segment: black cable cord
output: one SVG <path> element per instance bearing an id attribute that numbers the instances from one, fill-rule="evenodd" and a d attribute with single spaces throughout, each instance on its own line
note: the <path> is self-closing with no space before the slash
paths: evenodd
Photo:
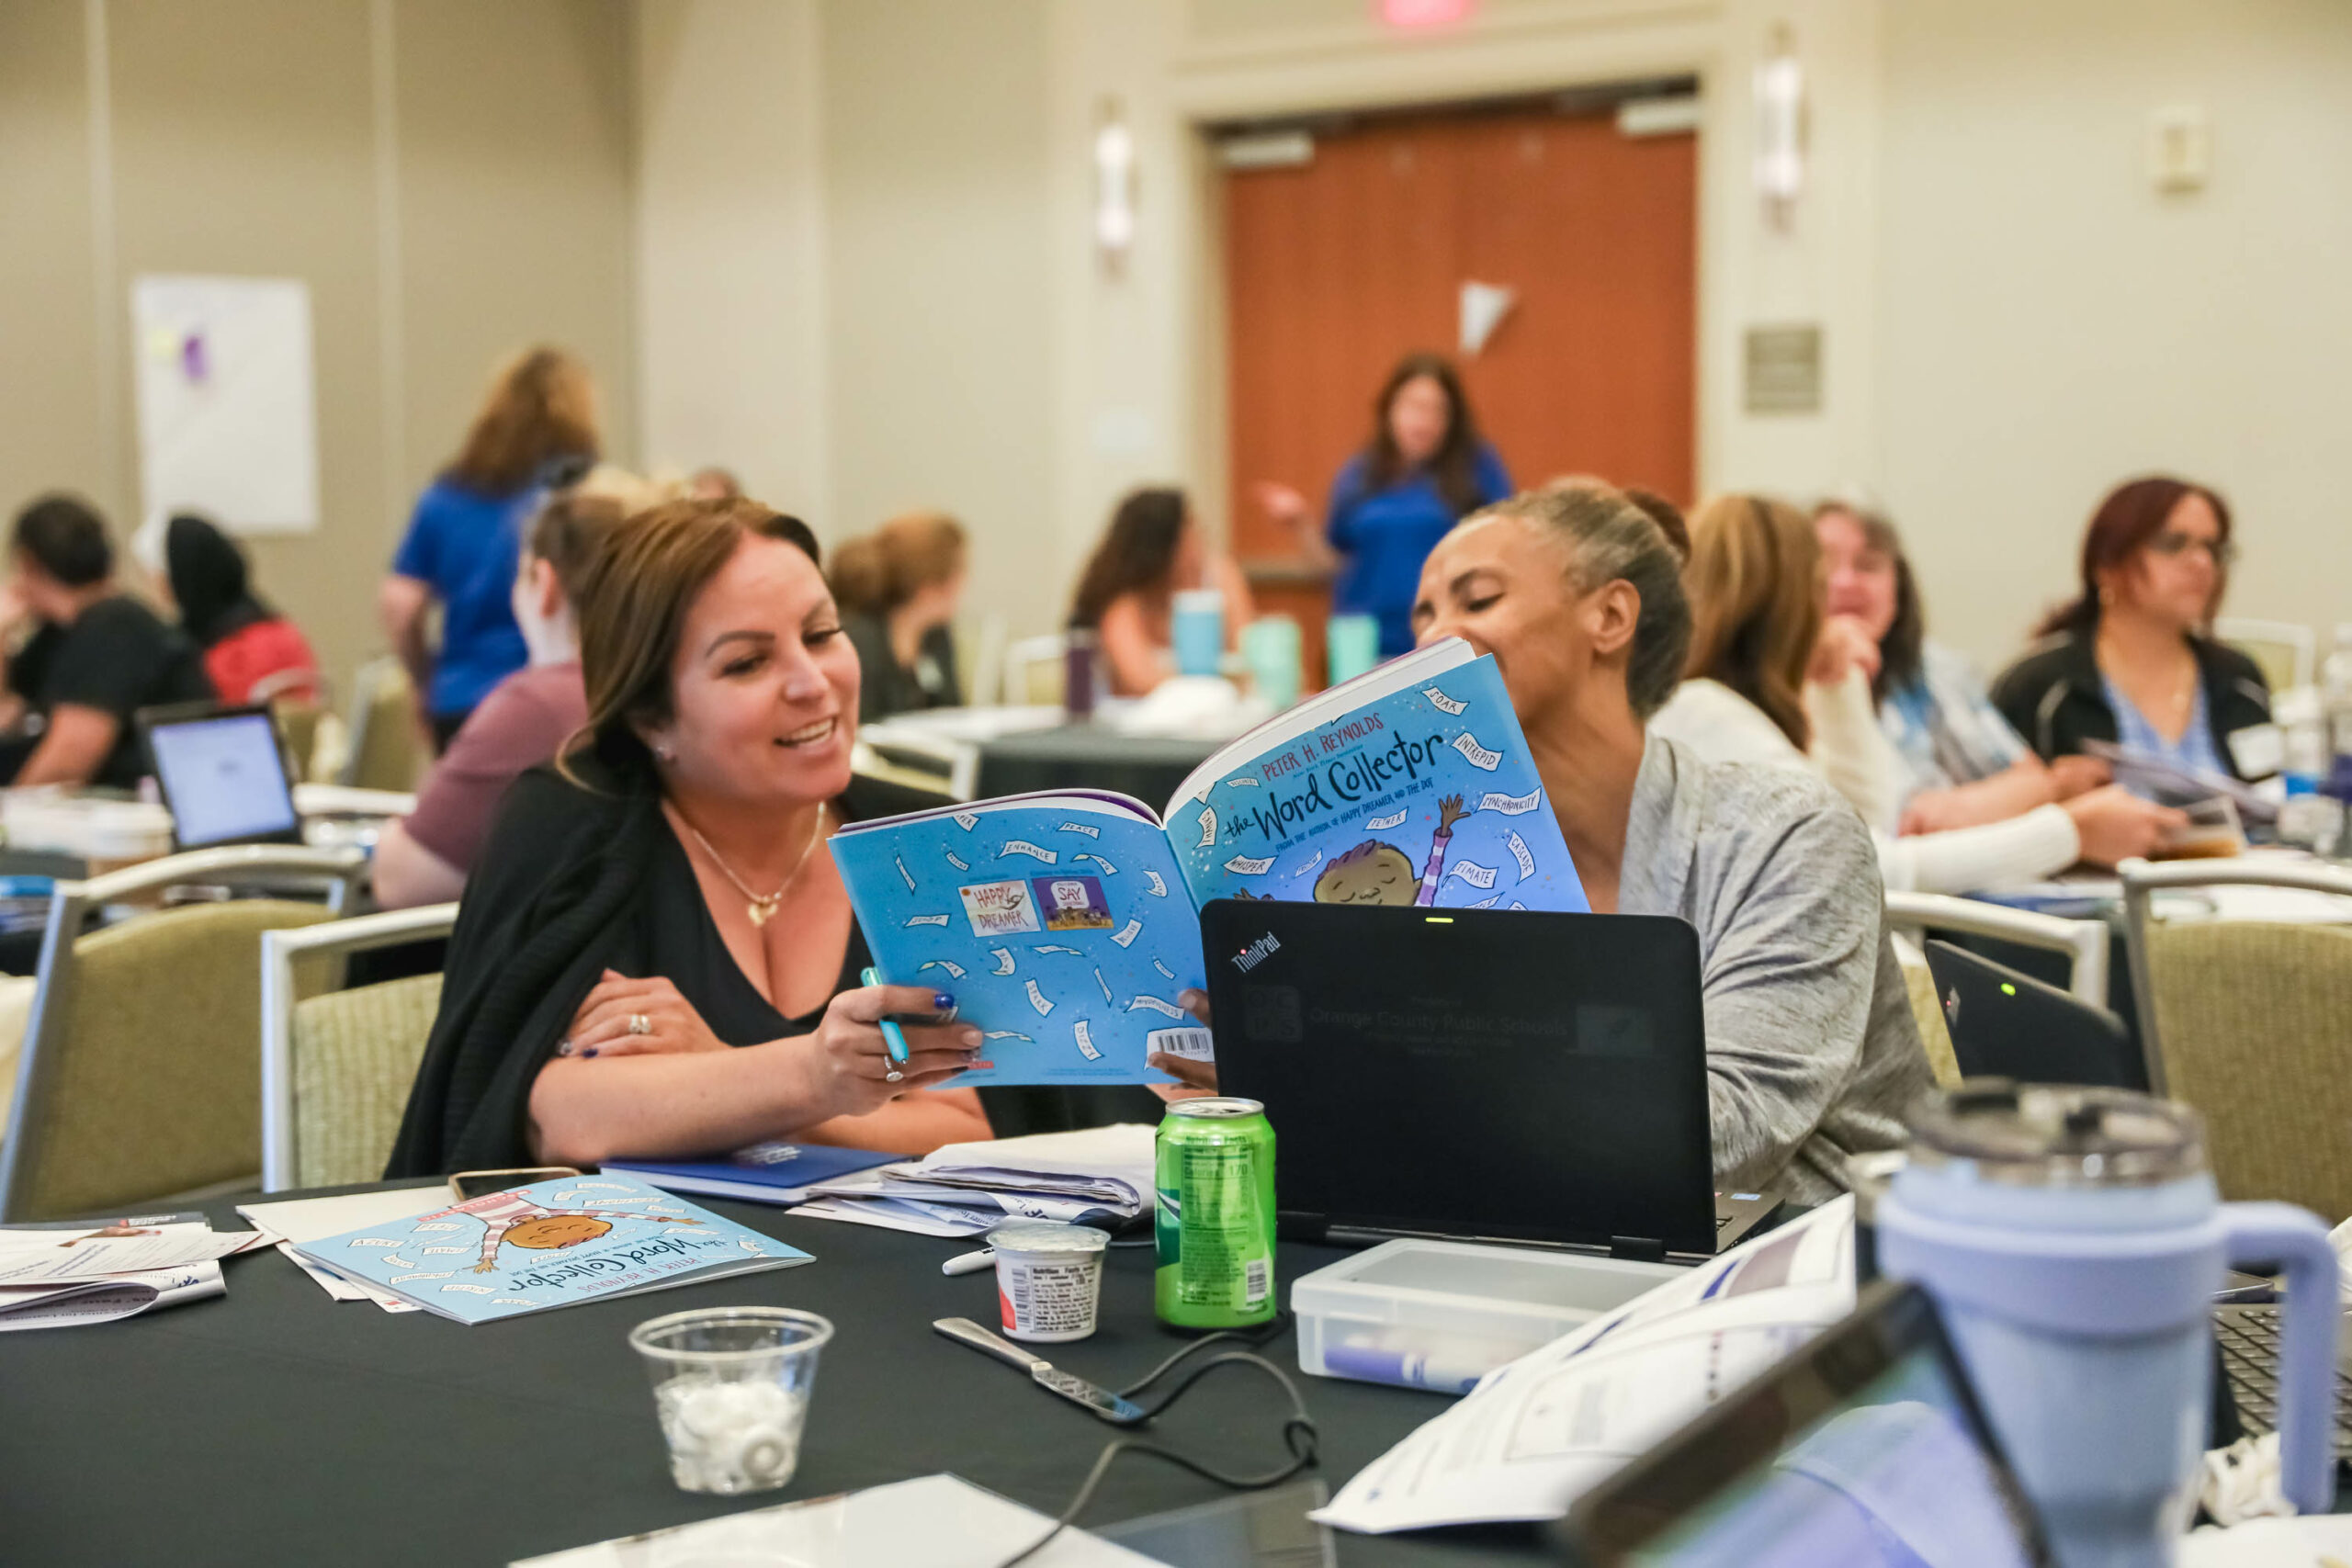
<path id="1" fill-rule="evenodd" d="M 1157 1404 L 1147 1408 L 1144 1419 L 1153 1418 L 1173 1406 L 1197 1382 L 1219 1367 L 1229 1364 L 1254 1367 L 1273 1379 L 1289 1398 L 1292 1413 L 1283 1423 L 1283 1440 L 1292 1458 L 1287 1464 L 1261 1474 L 1233 1474 L 1143 1438 L 1118 1438 L 1106 1444 L 1069 1505 L 1043 1535 L 1014 1555 L 1002 1561 L 997 1568 L 1015 1568 L 1049 1544 L 1081 1514 L 1114 1461 L 1121 1453 L 1133 1452 L 1159 1460 L 1236 1491 L 1260 1490 L 1283 1483 L 1318 1462 L 1320 1436 L 1294 1382 L 1280 1368 L 1263 1358 L 1245 1350 L 1229 1350 L 1195 1364 Z M 1262 1329 L 1252 1331 L 1227 1330 L 1202 1337 L 1169 1357 L 1142 1380 L 1118 1392 L 1128 1398 L 1157 1382 L 1184 1359 L 1212 1344 L 1236 1340 L 1262 1345 L 1284 1325 L 1280 1315 Z"/>

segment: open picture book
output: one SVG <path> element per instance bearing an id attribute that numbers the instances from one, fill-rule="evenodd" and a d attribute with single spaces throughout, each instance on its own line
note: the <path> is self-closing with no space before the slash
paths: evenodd
<path id="1" fill-rule="evenodd" d="M 1210 1034 L 1177 1003 L 1179 992 L 1205 985 L 1197 908 L 1215 897 L 1573 911 L 1589 908 L 1492 660 L 1451 638 L 1400 658 L 1293 707 L 1217 750 L 1183 782 L 1163 815 L 1125 795 L 1083 790 L 1022 795 L 850 825 L 829 842 L 883 981 L 933 987 L 955 996 L 960 1019 L 983 1029 L 985 1065 L 957 1077 L 955 1085 L 1170 1082 L 1143 1063 L 1151 1051 L 1207 1060 Z"/>

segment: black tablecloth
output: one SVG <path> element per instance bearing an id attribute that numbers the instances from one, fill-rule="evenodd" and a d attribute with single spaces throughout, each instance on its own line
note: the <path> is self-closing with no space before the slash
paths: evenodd
<path id="1" fill-rule="evenodd" d="M 332 1301 L 274 1251 L 228 1260 L 228 1296 L 112 1325 L 0 1336 L 0 1559 L 10 1564 L 491 1564 L 719 1514 L 949 1470 L 1050 1516 L 1063 1506 L 1113 1429 L 1025 1382 L 1014 1370 L 935 1336 L 930 1322 L 952 1314 L 993 1322 L 993 1276 L 942 1277 L 938 1267 L 959 1245 L 718 1201 L 710 1207 L 816 1255 L 813 1264 L 480 1326 Z M 822 1313 L 838 1329 L 821 1361 L 800 1471 L 791 1487 L 753 1498 L 700 1499 L 672 1487 L 646 1376 L 624 1336 L 637 1321 L 692 1306 L 783 1303 Z M 1268 1353 L 1296 1378 L 1323 1432 L 1323 1476 L 1333 1488 L 1447 1404 L 1441 1396 L 1296 1375 L 1295 1342 L 1286 1334 Z M 1269 1380 L 1236 1370 L 1213 1374 L 1157 1426 L 1160 1438 L 1235 1469 L 1273 1468 L 1285 1405 Z M 1113 1249 L 1096 1337 L 1046 1351 L 1059 1364 L 1108 1385 L 1130 1382 L 1182 1342 L 1153 1322 L 1148 1247 Z M 1544 1560 L 1532 1531 L 1499 1529 L 1383 1538 L 1338 1537 L 1338 1560 L 1349 1565 L 1487 1563 Z M 1116 1462 L 1085 1519 L 1117 1521 L 1225 1495 L 1210 1483 L 1145 1458 Z M 1329 1248 L 1285 1246 L 1278 1261 L 1284 1280 L 1343 1256 Z M 209 1206 L 216 1226 L 239 1224 L 227 1201 Z"/>
<path id="2" fill-rule="evenodd" d="M 1131 737 L 1097 726 L 1064 726 L 1006 736 L 982 743 L 976 797 L 984 798 L 1047 789 L 1091 788 L 1129 794 L 1159 812 L 1187 776 L 1219 746 L 1216 741 Z"/>

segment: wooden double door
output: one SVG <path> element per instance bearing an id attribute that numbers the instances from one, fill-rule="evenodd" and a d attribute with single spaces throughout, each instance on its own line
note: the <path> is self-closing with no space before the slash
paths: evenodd
<path id="1" fill-rule="evenodd" d="M 1337 468 L 1370 436 L 1373 398 L 1397 358 L 1415 350 L 1442 351 L 1457 363 L 1480 426 L 1521 488 L 1566 474 L 1591 474 L 1689 502 L 1694 488 L 1696 135 L 1624 135 L 1612 110 L 1567 114 L 1546 105 L 1375 117 L 1314 137 L 1312 157 L 1288 166 L 1227 169 L 1223 183 L 1232 537 L 1263 608 L 1297 615 L 1307 635 L 1309 685 L 1317 678 L 1329 584 L 1301 568 L 1295 540 L 1253 502 L 1252 486 L 1269 479 L 1296 487 L 1320 509 Z M 1464 284 L 1510 289 L 1512 305 L 1478 352 L 1460 352 Z"/>

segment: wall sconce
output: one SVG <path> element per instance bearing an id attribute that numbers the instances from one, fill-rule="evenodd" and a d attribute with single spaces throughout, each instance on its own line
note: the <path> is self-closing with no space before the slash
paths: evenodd
<path id="1" fill-rule="evenodd" d="M 1136 235 L 1136 148 L 1133 134 L 1125 120 L 1121 103 L 1115 98 L 1104 98 L 1099 107 L 1092 145 L 1094 175 L 1093 231 L 1096 250 L 1107 276 L 1120 276 Z"/>
<path id="2" fill-rule="evenodd" d="M 1807 116 L 1803 69 L 1795 54 L 1790 30 L 1785 24 L 1774 24 L 1765 56 L 1755 70 L 1753 88 L 1757 111 L 1754 180 L 1768 224 L 1783 231 L 1790 227 L 1804 181 L 1807 130 Z"/>

